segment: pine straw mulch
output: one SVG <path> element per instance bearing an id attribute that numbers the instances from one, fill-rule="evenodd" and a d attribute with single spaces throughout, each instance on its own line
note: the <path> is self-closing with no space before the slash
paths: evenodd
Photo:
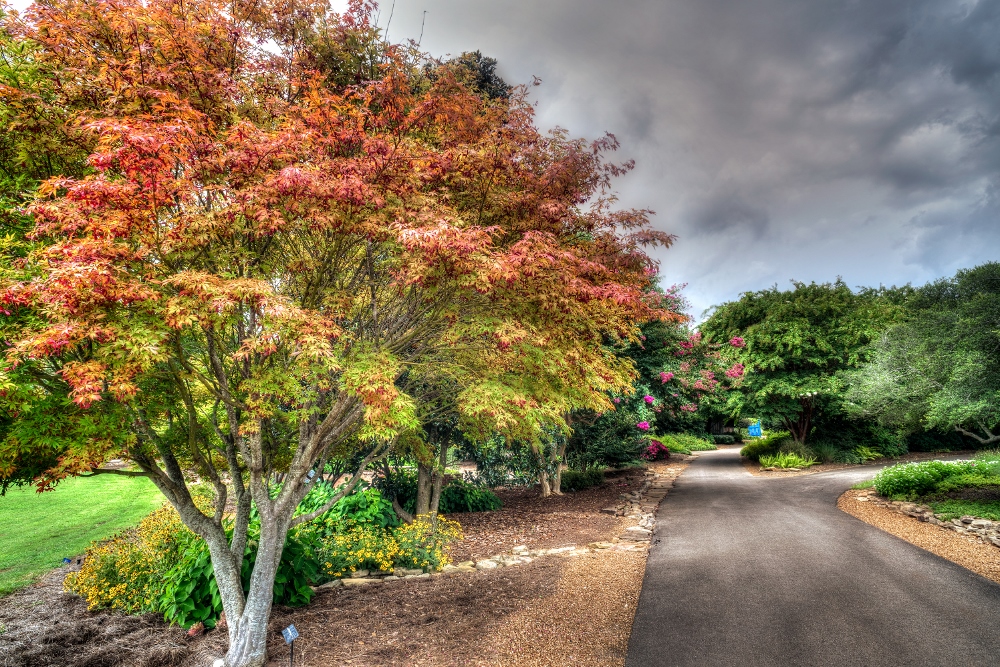
<path id="1" fill-rule="evenodd" d="M 429 665 L 483 666 L 564 664 L 569 651 L 577 665 L 622 665 L 645 564 L 645 552 L 600 551 L 581 557 L 545 556 L 523 566 L 380 584 L 371 588 L 322 590 L 310 605 L 299 609 L 275 608 L 270 625 L 270 665 L 287 665 L 288 653 L 279 630 L 293 622 L 302 636 L 296 643 L 296 667 Z M 66 570 L 60 568 L 31 587 L 0 600 L 0 667 L 111 667 L 206 666 L 225 651 L 226 633 L 217 630 L 189 640 L 181 629 L 167 627 L 157 615 L 133 617 L 107 612 L 87 612 L 85 602 L 60 590 Z M 467 538 L 453 550 L 455 561 L 492 556 L 521 543 L 533 549 L 611 540 L 633 521 L 599 513 L 602 508 L 616 504 L 619 495 L 638 488 L 646 476 L 642 468 L 612 473 L 601 487 L 543 500 L 529 490 L 501 490 L 504 508 L 497 512 L 457 515 Z M 681 472 L 685 464 L 667 461 L 652 465 L 672 478 Z"/>

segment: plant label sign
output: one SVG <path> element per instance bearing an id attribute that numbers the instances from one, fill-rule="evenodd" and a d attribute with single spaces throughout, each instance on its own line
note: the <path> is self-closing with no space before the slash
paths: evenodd
<path id="1" fill-rule="evenodd" d="M 299 637 L 299 633 L 293 624 L 282 630 L 282 635 L 286 643 L 289 644 L 297 638 Z"/>

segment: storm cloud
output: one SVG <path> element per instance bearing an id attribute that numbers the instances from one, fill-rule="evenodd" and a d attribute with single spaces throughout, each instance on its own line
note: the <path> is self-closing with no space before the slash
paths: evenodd
<path id="1" fill-rule="evenodd" d="M 610 130 L 622 141 L 621 156 L 637 159 L 637 169 L 618 183 L 624 204 L 656 209 L 656 227 L 679 235 L 676 247 L 656 253 L 666 282 L 686 282 L 696 315 L 704 307 L 789 279 L 827 281 L 841 275 L 851 285 L 920 283 L 1000 256 L 1000 3 L 984 1 L 724 0 L 533 0 L 397 0 L 390 29 L 392 39 L 417 36 L 427 10 L 422 48 L 436 55 L 479 49 L 500 61 L 500 71 L 511 83 L 544 80 L 534 92 L 541 126 L 563 125 L 574 134 L 593 137 Z M 382 25 L 392 4 L 382 5 Z"/>
<path id="2" fill-rule="evenodd" d="M 574 135 L 596 137 L 609 130 L 623 142 L 619 157 L 636 159 L 636 170 L 617 183 L 624 205 L 655 209 L 655 225 L 680 237 L 674 248 L 655 252 L 666 283 L 687 283 L 694 313 L 746 291 L 794 280 L 829 281 L 840 275 L 851 285 L 920 283 L 984 261 L 1000 259 L 1000 3 L 983 0 L 619 0 L 395 0 L 381 4 L 379 22 L 391 40 L 418 39 L 426 12 L 421 48 L 437 57 L 477 49 L 499 60 L 501 74 L 515 85 L 539 76 L 544 83 L 533 91 L 541 127 L 564 126 Z"/>

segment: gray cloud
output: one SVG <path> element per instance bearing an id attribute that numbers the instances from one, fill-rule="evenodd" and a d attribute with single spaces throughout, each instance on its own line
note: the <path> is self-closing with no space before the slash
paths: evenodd
<path id="1" fill-rule="evenodd" d="M 389 36 L 395 40 L 419 35 L 423 10 L 428 11 L 422 47 L 436 56 L 478 49 L 500 61 L 500 73 L 512 83 L 528 83 L 535 74 L 545 82 L 534 91 L 541 126 L 563 125 L 574 134 L 595 137 L 610 130 L 622 141 L 621 157 L 636 158 L 637 170 L 618 183 L 624 204 L 657 210 L 656 226 L 679 235 L 678 245 L 658 254 L 666 281 L 686 283 L 695 310 L 788 279 L 828 281 L 841 274 L 850 285 L 919 283 L 983 261 L 999 259 L 1000 105 L 1000 4 L 992 0 L 622 0 L 490 0 L 397 0 Z M 384 25 L 391 0 L 385 1 L 381 16 Z"/>

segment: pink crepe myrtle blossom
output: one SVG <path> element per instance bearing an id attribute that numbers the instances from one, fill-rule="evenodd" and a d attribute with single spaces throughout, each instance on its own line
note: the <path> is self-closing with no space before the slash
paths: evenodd
<path id="1" fill-rule="evenodd" d="M 674 377 L 674 374 L 671 372 L 660 372 L 659 376 L 662 383 L 666 383 Z"/>
<path id="2" fill-rule="evenodd" d="M 655 402 L 655 398 L 653 396 L 649 395 L 645 395 L 643 399 L 646 403 L 651 405 Z"/>
<path id="3" fill-rule="evenodd" d="M 725 375 L 730 378 L 735 379 L 743 376 L 745 371 L 744 364 L 736 363 L 725 371 Z"/>
<path id="4" fill-rule="evenodd" d="M 745 342 L 743 338 L 737 336 L 730 339 L 729 343 L 732 347 L 736 348 L 740 348 L 745 347 Z"/>
<path id="5" fill-rule="evenodd" d="M 646 431 L 650 429 L 650 424 L 646 421 L 641 421 L 636 424 L 637 428 L 641 430 Z"/>
<path id="6" fill-rule="evenodd" d="M 693 412 L 692 413 L 697 411 L 697 405 L 693 404 L 685 404 L 679 408 L 683 411 L 689 412 Z"/>
<path id="7" fill-rule="evenodd" d="M 615 404 L 620 404 L 621 400 L 621 399 L 616 397 L 612 399 Z"/>

